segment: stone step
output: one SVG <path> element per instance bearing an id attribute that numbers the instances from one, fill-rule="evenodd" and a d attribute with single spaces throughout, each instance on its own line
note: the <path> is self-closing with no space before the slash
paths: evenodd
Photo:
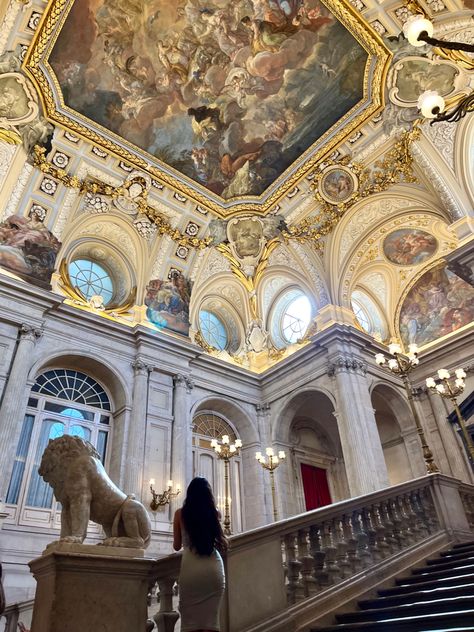
<path id="1" fill-rule="evenodd" d="M 466 596 L 474 596 L 474 580 L 472 584 L 457 586 L 443 586 L 425 591 L 413 591 L 403 594 L 388 596 L 381 596 L 370 599 L 363 600 L 358 602 L 359 609 L 370 609 L 390 607 L 411 603 L 427 601 L 431 601 L 438 599 Z"/>
<path id="2" fill-rule="evenodd" d="M 386 589 L 381 589 L 377 591 L 379 596 L 390 596 L 407 594 L 416 591 L 435 589 L 441 587 L 458 586 L 467 583 L 474 584 L 474 573 L 463 575 L 461 577 L 455 576 L 449 576 L 445 578 L 422 582 L 419 582 L 414 585 L 404 585 Z"/>
<path id="3" fill-rule="evenodd" d="M 415 575 L 424 573 L 428 574 L 428 573 L 457 568 L 465 566 L 474 565 L 474 553 L 472 556 L 454 560 L 427 560 L 427 566 L 420 568 L 414 569 L 411 574 Z"/>
<path id="4" fill-rule="evenodd" d="M 442 552 L 439 554 L 442 559 L 447 557 L 455 559 L 458 558 L 462 558 L 470 554 L 474 554 L 474 545 L 470 545 L 467 549 L 451 549 L 447 551 Z"/>
<path id="5" fill-rule="evenodd" d="M 350 613 L 336 614 L 336 620 L 339 623 L 351 623 L 373 621 L 383 621 L 396 619 L 404 617 L 409 617 L 448 613 L 455 614 L 463 611 L 470 610 L 474 611 L 474 595 L 472 592 L 470 595 L 451 599 L 437 599 L 433 601 L 422 603 L 411 603 L 389 608 L 379 608 L 371 610 L 364 610 Z"/>
<path id="6" fill-rule="evenodd" d="M 322 627 L 312 627 L 310 632 L 449 632 L 472 632 L 474 629 L 474 610 L 470 610 L 462 613 L 436 614 L 431 616 L 411 617 L 397 621 L 392 620 L 371 622 L 355 623 L 334 625 Z"/>
<path id="7" fill-rule="evenodd" d="M 429 572 L 421 574 L 414 574 L 410 577 L 398 579 L 395 582 L 397 586 L 415 584 L 430 581 L 458 576 L 464 576 L 474 574 L 474 564 L 469 565 L 463 566 L 436 572 Z"/>

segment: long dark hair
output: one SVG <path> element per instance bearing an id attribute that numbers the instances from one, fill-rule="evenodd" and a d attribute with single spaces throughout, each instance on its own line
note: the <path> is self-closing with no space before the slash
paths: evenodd
<path id="1" fill-rule="evenodd" d="M 221 552 L 226 550 L 227 544 L 221 525 L 219 521 L 218 512 L 210 485 L 206 479 L 201 477 L 197 477 L 192 480 L 187 489 L 186 497 L 182 509 L 182 518 L 184 526 L 190 541 L 190 547 L 200 555 L 211 555 L 215 548 Z"/>

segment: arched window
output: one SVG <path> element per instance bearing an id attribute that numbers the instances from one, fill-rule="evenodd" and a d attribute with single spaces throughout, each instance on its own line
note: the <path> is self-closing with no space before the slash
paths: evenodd
<path id="1" fill-rule="evenodd" d="M 109 398 L 102 386 L 82 372 L 64 369 L 47 370 L 39 376 L 31 391 L 17 449 L 11 478 L 5 502 L 14 508 L 15 521 L 19 524 L 52 527 L 59 527 L 59 514 L 57 503 L 53 501 L 52 488 L 37 474 L 43 453 L 49 441 L 65 434 L 78 436 L 94 445 L 105 464 L 111 424 L 111 407 Z"/>
<path id="2" fill-rule="evenodd" d="M 68 269 L 70 281 L 88 299 L 97 294 L 102 297 L 105 305 L 111 301 L 114 291 L 112 279 L 109 273 L 100 265 L 92 260 L 81 258 L 71 262 Z"/>
<path id="3" fill-rule="evenodd" d="M 387 335 L 386 329 L 379 309 L 374 300 L 367 294 L 360 290 L 354 290 L 351 296 L 351 306 L 355 316 L 361 328 L 372 336 L 376 336 L 384 340 Z"/>
<path id="4" fill-rule="evenodd" d="M 210 346 L 216 349 L 221 350 L 226 349 L 228 342 L 228 337 L 225 325 L 219 317 L 212 312 L 205 310 L 201 310 L 199 313 L 199 328 L 204 339 Z"/>
<path id="5" fill-rule="evenodd" d="M 272 310 L 270 330 L 274 342 L 277 347 L 282 348 L 288 345 L 296 342 L 303 337 L 311 321 L 312 315 L 312 307 L 309 298 L 298 288 L 294 288 L 285 292 L 276 302 Z"/>
<path id="6" fill-rule="evenodd" d="M 219 415 L 209 411 L 200 413 L 193 419 L 193 476 L 202 476 L 210 482 L 217 504 L 222 516 L 224 516 L 225 493 L 224 464 L 217 456 L 211 445 L 212 438 L 220 440 L 227 433 L 232 444 L 238 438 L 235 431 L 226 419 Z M 233 534 L 242 530 L 241 493 L 241 456 L 235 456 L 229 461 L 230 471 L 230 495 L 229 499 L 232 529 Z"/>

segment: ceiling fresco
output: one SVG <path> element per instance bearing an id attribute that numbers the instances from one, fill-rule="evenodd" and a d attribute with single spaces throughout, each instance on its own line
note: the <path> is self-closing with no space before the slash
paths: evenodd
<path id="1" fill-rule="evenodd" d="M 364 119 L 373 114 L 383 101 L 381 75 L 390 55 L 366 25 L 362 27 L 347 5 L 332 1 L 326 6 L 317 0 L 176 0 L 59 0 L 51 3 L 49 17 L 26 66 L 43 89 L 49 117 L 100 144 L 169 182 L 178 190 L 203 202 L 210 201 L 223 207 L 235 201 L 273 198 L 288 189 L 321 156 L 340 142 Z"/>

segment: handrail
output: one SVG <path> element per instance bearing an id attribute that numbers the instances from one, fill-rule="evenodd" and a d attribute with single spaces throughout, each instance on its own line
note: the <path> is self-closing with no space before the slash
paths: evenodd
<path id="1" fill-rule="evenodd" d="M 451 539 L 472 537 L 469 530 L 474 530 L 474 486 L 459 481 L 441 474 L 433 474 L 359 497 L 349 499 L 231 537 L 229 550 L 225 559 L 227 580 L 226 599 L 222 617 L 222 628 L 228 632 L 244 632 L 248 630 L 269 629 L 265 622 L 281 613 L 286 613 L 296 605 L 312 601 L 329 589 L 367 573 L 370 567 L 397 558 L 408 550 L 444 533 Z M 172 591 L 179 574 L 179 554 L 155 561 L 152 578 L 158 585 L 160 593 L 160 610 L 154 617 L 159 632 L 172 632 L 178 616 L 172 606 Z"/>

